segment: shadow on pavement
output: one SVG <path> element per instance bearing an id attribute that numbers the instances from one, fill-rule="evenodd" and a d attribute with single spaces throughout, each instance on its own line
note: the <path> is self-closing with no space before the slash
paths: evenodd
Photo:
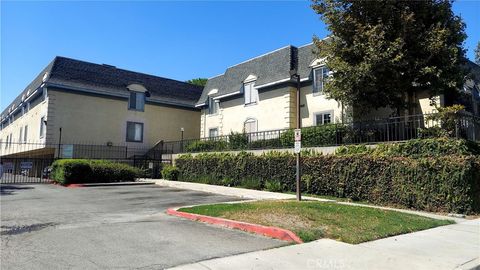
<path id="1" fill-rule="evenodd" d="M 35 187 L 28 186 L 10 185 L 6 185 L 2 184 L 1 186 L 0 184 L 0 194 L 1 196 L 8 195 L 13 195 L 17 192 L 16 191 L 29 189 L 33 189 Z"/>

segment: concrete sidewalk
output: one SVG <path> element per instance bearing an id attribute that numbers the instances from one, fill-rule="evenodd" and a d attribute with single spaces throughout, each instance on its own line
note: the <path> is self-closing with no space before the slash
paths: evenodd
<path id="1" fill-rule="evenodd" d="M 212 185 L 196 183 L 176 181 L 172 181 L 161 179 L 140 179 L 140 181 L 151 182 L 161 186 L 192 190 L 218 194 L 228 196 L 235 196 L 242 199 L 257 200 L 277 200 L 294 199 L 297 197 L 291 194 L 279 193 L 241 188 Z M 451 217 L 427 212 L 426 212 L 386 207 L 339 201 L 327 199 L 323 199 L 316 197 L 303 196 L 302 198 L 309 200 L 313 200 L 329 202 L 335 202 L 341 204 L 365 207 L 370 207 L 380 209 L 396 211 L 406 213 L 419 215 L 436 219 L 447 219 L 456 221 L 458 223 L 466 220 L 462 218 Z"/>
<path id="2" fill-rule="evenodd" d="M 455 224 L 413 233 L 378 240 L 355 245 L 348 244 L 328 239 L 319 240 L 304 244 L 294 245 L 222 258 L 203 261 L 197 263 L 179 266 L 171 269 L 199 270 L 262 269 L 380 269 L 430 269 L 434 270 L 445 269 L 480 269 L 480 218 Z"/>

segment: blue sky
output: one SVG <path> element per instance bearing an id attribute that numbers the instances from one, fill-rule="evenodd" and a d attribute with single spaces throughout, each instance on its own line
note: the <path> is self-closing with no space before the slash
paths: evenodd
<path id="1" fill-rule="evenodd" d="M 25 2 L 1 1 L 1 62 L 0 105 L 2 111 L 56 55 L 64 56 L 93 62 L 110 64 L 122 68 L 180 80 L 201 77 L 211 77 L 224 72 L 225 68 L 245 60 L 289 44 L 302 45 L 311 42 L 313 34 L 322 37 L 327 35 L 326 28 L 317 15 L 311 10 L 309 1 L 270 1 L 254 2 L 219 1 L 169 2 L 158 1 L 138 2 L 129 1 L 115 2 L 108 1 L 96 2 L 92 1 L 72 2 L 61 1 L 45 2 Z M 464 1 L 454 3 L 454 11 L 462 16 L 467 25 L 468 38 L 465 44 L 468 49 L 467 57 L 473 60 L 473 50 L 480 38 L 480 21 L 477 16 L 480 9 L 480 1 Z"/>

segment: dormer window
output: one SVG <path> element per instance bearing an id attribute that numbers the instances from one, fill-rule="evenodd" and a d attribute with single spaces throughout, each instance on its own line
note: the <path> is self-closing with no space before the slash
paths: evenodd
<path id="1" fill-rule="evenodd" d="M 144 111 L 145 99 L 145 93 L 143 92 L 130 91 L 129 105 L 129 109 L 131 110 Z"/>
<path id="2" fill-rule="evenodd" d="M 258 92 L 257 88 L 254 87 L 255 83 L 254 81 L 252 82 L 244 83 L 244 89 L 245 101 L 245 105 L 247 105 L 256 104 L 258 100 Z"/>
<path id="3" fill-rule="evenodd" d="M 327 67 L 326 66 L 323 66 L 313 69 L 313 92 L 314 94 L 318 93 L 319 94 L 323 92 L 324 84 L 328 76 L 329 71 Z"/>
<path id="4" fill-rule="evenodd" d="M 209 97 L 208 100 L 208 113 L 212 115 L 215 114 L 217 114 L 219 107 L 219 103 L 214 100 L 213 98 Z"/>

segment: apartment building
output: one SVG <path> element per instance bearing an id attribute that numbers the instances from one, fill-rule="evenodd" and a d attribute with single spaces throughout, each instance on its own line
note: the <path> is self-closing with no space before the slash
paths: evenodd
<path id="1" fill-rule="evenodd" d="M 201 94 L 202 87 L 174 80 L 122 69 L 110 65 L 98 64 L 57 56 L 18 96 L 1 114 L 0 147 L 0 156 L 8 156 L 24 154 L 28 151 L 28 156 L 41 156 L 52 157 L 58 155 L 56 144 L 71 144 L 98 145 L 108 147 L 152 147 L 160 141 L 179 140 L 182 133 L 185 138 L 198 138 L 200 133 L 200 110 L 194 106 Z"/>

